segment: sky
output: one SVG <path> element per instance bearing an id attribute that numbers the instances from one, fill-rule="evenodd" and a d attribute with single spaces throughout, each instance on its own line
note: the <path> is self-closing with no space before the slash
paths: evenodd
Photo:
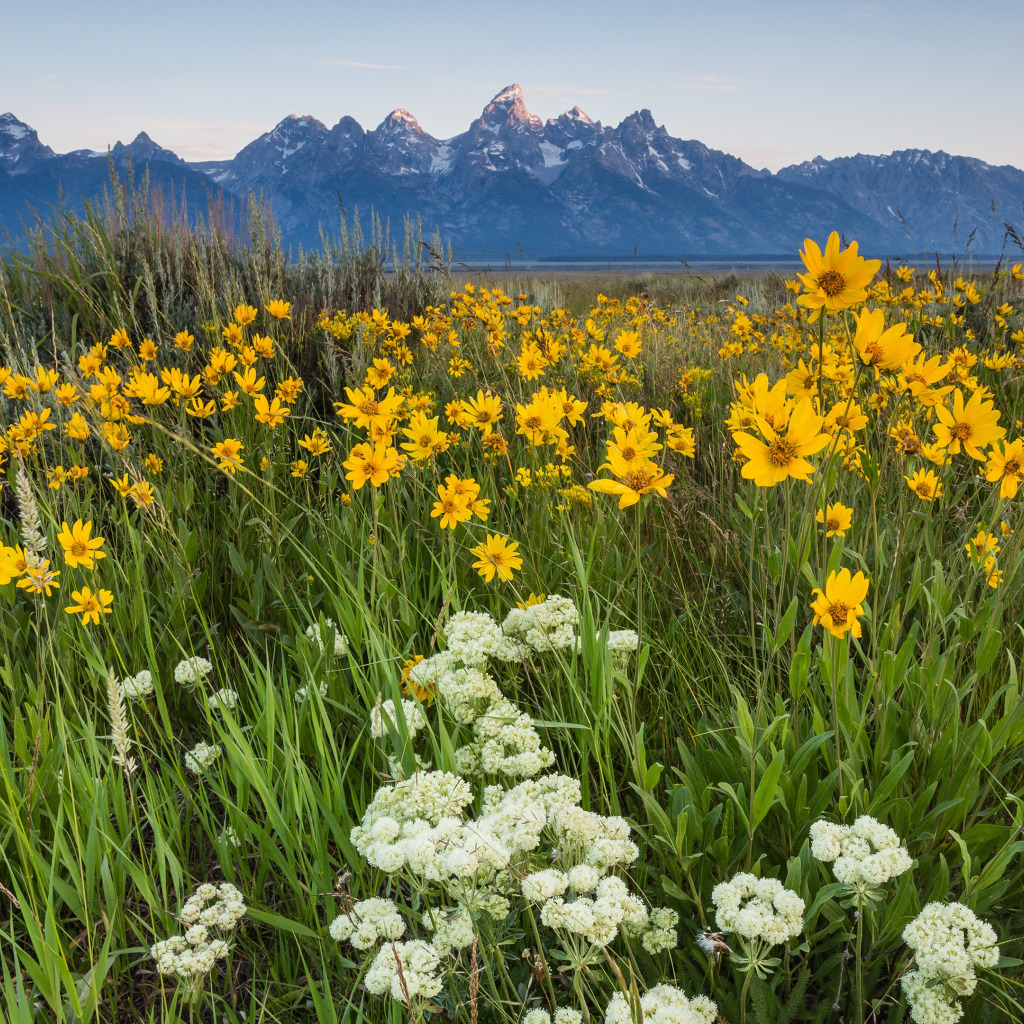
<path id="1" fill-rule="evenodd" d="M 781 0 L 648 0 L 640 8 L 601 0 L 569 4 L 528 0 L 485 5 L 398 0 L 380 4 L 318 0 L 133 2 L 52 0 L 46 3 L 6 5 L 4 61 L 0 65 L 0 112 L 9 110 L 38 131 L 40 139 L 58 152 L 130 141 L 140 130 L 187 160 L 227 158 L 289 114 L 311 114 L 330 126 L 347 114 L 372 129 L 396 106 L 410 110 L 428 133 L 443 139 L 464 131 L 494 94 L 517 81 L 531 111 L 546 120 L 578 104 L 592 119 L 615 125 L 632 111 L 646 107 L 673 136 L 697 140 L 770 170 L 807 159 L 919 147 L 1024 167 L 1024 107 L 1016 74 L 1024 21 L 1022 0 L 992 0 L 975 7 L 943 0 L 888 2 L 785 2 Z"/>

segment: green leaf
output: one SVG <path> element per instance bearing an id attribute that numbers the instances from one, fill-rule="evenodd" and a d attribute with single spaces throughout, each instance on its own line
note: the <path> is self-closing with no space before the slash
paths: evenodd
<path id="1" fill-rule="evenodd" d="M 767 813 L 773 803 L 786 756 L 784 750 L 778 750 L 764 773 L 758 785 L 754 795 L 751 820 L 751 831 L 755 830 Z"/>

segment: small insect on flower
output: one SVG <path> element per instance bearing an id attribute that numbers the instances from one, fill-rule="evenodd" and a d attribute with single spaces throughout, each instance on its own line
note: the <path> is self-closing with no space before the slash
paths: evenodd
<path id="1" fill-rule="evenodd" d="M 705 928 L 700 930 L 696 934 L 696 940 L 699 947 L 713 962 L 717 962 L 723 954 L 732 952 L 726 941 L 726 933 Z"/>

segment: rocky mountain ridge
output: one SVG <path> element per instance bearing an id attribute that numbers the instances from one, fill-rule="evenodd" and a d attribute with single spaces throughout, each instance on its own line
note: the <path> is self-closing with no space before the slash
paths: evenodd
<path id="1" fill-rule="evenodd" d="M 406 217 L 420 217 L 428 237 L 437 229 L 462 258 L 547 258 L 771 254 L 793 255 L 806 236 L 823 237 L 834 227 L 875 255 L 961 251 L 970 237 L 974 253 L 995 253 L 1003 246 L 1005 222 L 1024 227 L 1024 172 L 966 157 L 912 150 L 881 156 L 816 159 L 771 173 L 697 141 L 674 138 L 644 108 L 611 127 L 591 119 L 578 106 L 544 122 L 529 111 L 519 85 L 500 91 L 462 134 L 442 141 L 428 134 L 409 110 L 395 109 L 372 131 L 346 116 L 331 128 L 314 117 L 290 115 L 227 160 L 187 163 L 143 134 L 109 151 L 116 166 L 148 164 L 152 180 L 189 194 L 193 203 L 207 196 L 245 197 L 251 192 L 269 198 L 287 244 L 319 245 L 321 228 L 332 234 L 343 214 L 373 210 L 396 226 Z M 108 162 L 87 151 L 58 155 L 40 142 L 35 131 L 11 114 L 0 115 L 0 224 L 9 228 L 26 203 L 52 190 L 69 197 L 95 194 Z"/>

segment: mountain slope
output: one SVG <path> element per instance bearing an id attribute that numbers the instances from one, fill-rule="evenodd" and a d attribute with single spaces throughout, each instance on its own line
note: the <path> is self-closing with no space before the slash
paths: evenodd
<path id="1" fill-rule="evenodd" d="M 397 228 L 405 217 L 421 217 L 427 236 L 438 228 L 461 258 L 485 259 L 662 256 L 765 254 L 792 255 L 807 236 L 822 238 L 834 228 L 875 255 L 961 250 L 974 229 L 973 252 L 994 253 L 1003 245 L 1003 221 L 1024 225 L 1024 171 L 945 154 L 916 151 L 805 162 L 771 174 L 697 141 L 674 138 L 644 109 L 610 127 L 590 119 L 578 106 L 544 122 L 529 111 L 518 84 L 499 91 L 463 133 L 444 141 L 428 134 L 409 111 L 398 108 L 370 131 L 348 116 L 330 128 L 312 116 L 290 116 L 240 150 L 234 159 L 187 164 L 142 133 L 127 146 L 117 143 L 109 154 L 117 167 L 148 165 L 152 180 L 204 204 L 206 194 L 245 197 L 251 192 L 269 199 L 287 244 L 318 245 L 322 229 L 334 234 L 343 215 L 373 211 Z M 12 230 L 29 205 L 44 206 L 62 195 L 73 205 L 103 189 L 108 162 L 87 151 L 57 155 L 12 114 L 0 115 L 0 226 Z"/>

